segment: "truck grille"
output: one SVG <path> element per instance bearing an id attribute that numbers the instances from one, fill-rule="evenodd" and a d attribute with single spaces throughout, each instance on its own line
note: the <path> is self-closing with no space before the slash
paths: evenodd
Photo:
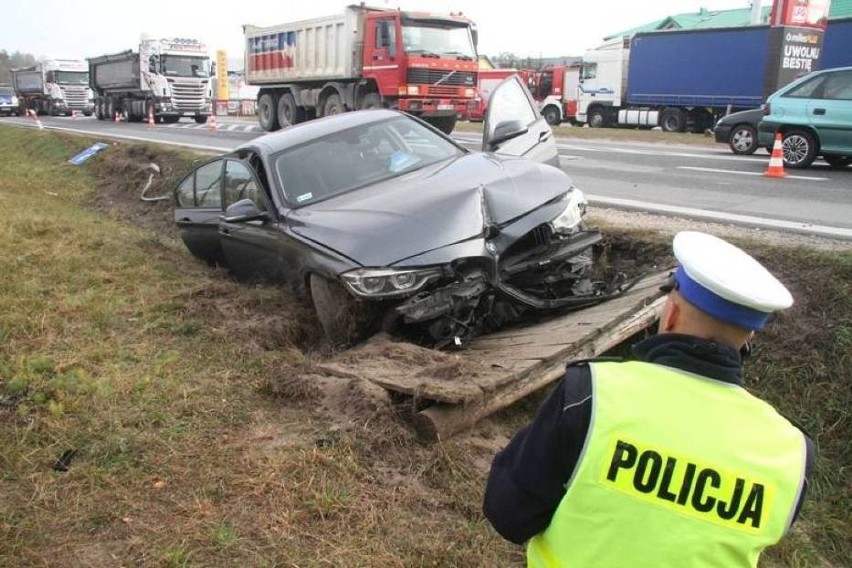
<path id="1" fill-rule="evenodd" d="M 441 87 L 445 86 L 452 87 L 476 87 L 476 73 L 472 72 L 435 70 L 416 68 L 407 70 L 407 82 L 411 84 L 424 84 L 432 86 L 438 83 L 437 87 Z M 430 87 L 430 93 L 435 91 L 431 91 L 436 87 Z"/>
<path id="2" fill-rule="evenodd" d="M 204 83 L 190 82 L 185 82 L 169 79 L 169 81 L 172 91 L 172 101 L 178 110 L 185 111 L 198 111 L 204 107 L 206 86 Z"/>
<path id="3" fill-rule="evenodd" d="M 88 90 L 86 87 L 76 86 L 60 86 L 63 98 L 65 100 L 68 107 L 73 110 L 86 110 L 89 106 Z"/>

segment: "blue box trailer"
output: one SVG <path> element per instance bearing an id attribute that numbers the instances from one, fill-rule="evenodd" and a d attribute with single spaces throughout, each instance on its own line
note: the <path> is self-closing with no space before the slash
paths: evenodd
<path id="1" fill-rule="evenodd" d="M 826 69 L 839 67 L 852 66 L 852 18 L 831 20 L 827 27 L 823 42 L 823 53 L 820 65 L 821 69 Z"/>
<path id="2" fill-rule="evenodd" d="M 791 78 L 779 77 L 778 68 L 783 48 L 778 34 L 768 25 L 744 27 L 640 32 L 630 38 L 624 61 L 626 81 L 620 93 L 617 89 L 597 92 L 585 109 L 591 126 L 627 125 L 646 126 L 660 125 L 664 130 L 700 132 L 712 127 L 719 118 L 727 113 L 761 106 L 767 96 L 777 89 L 779 81 L 788 82 L 799 73 L 787 71 Z M 825 32 L 821 54 L 814 70 L 852 65 L 852 18 L 830 20 Z M 604 119 L 597 124 L 590 118 L 596 113 L 604 113 Z M 777 59 L 769 56 L 772 44 L 778 50 Z M 615 99 L 611 104 L 601 100 L 608 94 Z M 801 74 L 809 72 L 803 68 Z"/>
<path id="3" fill-rule="evenodd" d="M 756 27 L 638 33 L 631 39 L 626 98 L 629 105 L 717 108 L 722 110 L 760 107 L 764 99 L 764 81 L 767 65 L 767 47 L 769 39 L 769 26 Z"/>

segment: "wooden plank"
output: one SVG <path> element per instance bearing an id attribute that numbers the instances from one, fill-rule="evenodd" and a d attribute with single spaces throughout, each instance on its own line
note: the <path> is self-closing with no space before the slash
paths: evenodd
<path id="1" fill-rule="evenodd" d="M 518 376 L 488 397 L 467 405 L 454 405 L 438 404 L 419 412 L 415 417 L 415 425 L 421 436 L 431 440 L 441 440 L 470 427 L 483 418 L 505 407 L 561 378 L 564 374 L 564 361 L 550 363 L 546 367 Z M 658 311 L 666 301 L 662 297 L 642 307 L 631 316 L 607 332 L 580 346 L 574 351 L 572 359 L 579 359 L 593 357 L 615 346 L 650 325 L 656 320 Z"/>

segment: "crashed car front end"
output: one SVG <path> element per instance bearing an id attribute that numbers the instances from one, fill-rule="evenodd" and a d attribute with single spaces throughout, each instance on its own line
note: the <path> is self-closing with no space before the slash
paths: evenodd
<path id="1" fill-rule="evenodd" d="M 581 191 L 574 188 L 521 217 L 500 225 L 485 222 L 481 236 L 412 258 L 404 266 L 375 269 L 361 268 L 341 275 L 342 282 L 353 295 L 364 300 L 389 302 L 400 332 L 436 347 L 461 346 L 474 337 L 505 326 L 531 312 L 547 312 L 580 308 L 605 300 L 623 291 L 618 283 L 592 279 L 593 248 L 603 240 L 600 231 L 582 228 L 582 220 L 586 210 L 586 201 Z M 423 262 L 429 265 L 412 266 L 412 262 Z"/>

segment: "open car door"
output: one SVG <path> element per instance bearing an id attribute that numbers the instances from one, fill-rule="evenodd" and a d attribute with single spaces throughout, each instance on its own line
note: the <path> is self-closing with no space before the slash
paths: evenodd
<path id="1" fill-rule="evenodd" d="M 483 151 L 525 158 L 559 167 L 559 158 L 552 130 L 538 110 L 535 102 L 526 86 L 518 75 L 513 75 L 498 85 L 490 95 L 484 126 Z"/>

